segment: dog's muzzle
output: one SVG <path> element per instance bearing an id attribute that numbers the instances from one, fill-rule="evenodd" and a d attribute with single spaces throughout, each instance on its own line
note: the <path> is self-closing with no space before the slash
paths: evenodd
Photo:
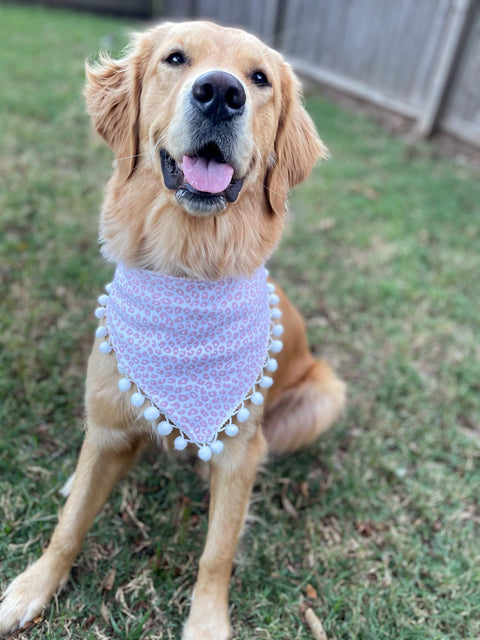
<path id="1" fill-rule="evenodd" d="M 227 204 L 236 200 L 242 187 L 244 178 L 234 178 L 235 170 L 235 156 L 239 131 L 238 121 L 245 112 L 246 94 L 242 83 L 232 74 L 221 71 L 211 71 L 198 77 L 192 86 L 188 106 L 190 134 L 192 150 L 184 154 L 181 161 L 176 161 L 165 148 L 160 151 L 162 171 L 166 187 L 176 191 L 176 199 L 188 212 L 197 215 L 215 214 L 224 210 Z"/>

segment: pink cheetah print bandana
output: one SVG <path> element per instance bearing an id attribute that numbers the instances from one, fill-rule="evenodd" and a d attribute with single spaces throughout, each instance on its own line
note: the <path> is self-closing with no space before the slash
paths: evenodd
<path id="1" fill-rule="evenodd" d="M 106 323 L 98 328 L 96 336 L 107 339 L 99 345 L 104 354 L 114 351 L 120 373 L 124 376 L 119 382 L 120 391 L 132 391 L 131 404 L 142 409 L 145 419 L 150 420 L 160 435 L 168 435 L 174 427 L 180 431 L 174 446 L 181 450 L 191 443 L 198 445 L 200 457 L 206 460 L 223 449 L 223 443 L 217 437 L 220 430 L 233 437 L 238 431 L 238 424 L 249 418 L 247 400 L 260 405 L 263 401 L 262 393 L 255 387 L 268 387 L 274 382 L 268 374 L 276 369 L 276 361 L 268 354 L 280 351 L 282 344 L 278 338 L 284 329 L 274 321 L 282 315 L 279 309 L 271 306 L 279 303 L 272 284 L 267 282 L 265 267 L 260 268 L 251 278 L 227 279 L 211 282 L 162 275 L 146 270 L 130 269 L 118 264 L 113 283 L 107 286 L 108 295 L 99 296 L 101 306 L 96 313 L 98 318 L 106 317 Z"/>

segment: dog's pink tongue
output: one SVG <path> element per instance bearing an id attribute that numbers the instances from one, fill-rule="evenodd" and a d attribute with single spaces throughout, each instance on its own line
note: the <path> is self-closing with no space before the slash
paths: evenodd
<path id="1" fill-rule="evenodd" d="M 234 169 L 225 163 L 219 163 L 212 159 L 201 158 L 197 157 L 190 157 L 185 155 L 183 158 L 182 167 L 184 175 L 188 183 L 198 191 L 212 193 L 219 193 L 224 191 L 229 185 L 233 176 Z"/>

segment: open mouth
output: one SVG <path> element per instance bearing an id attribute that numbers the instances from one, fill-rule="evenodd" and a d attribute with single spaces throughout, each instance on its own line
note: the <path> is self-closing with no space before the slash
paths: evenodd
<path id="1" fill-rule="evenodd" d="M 192 156 L 184 155 L 181 163 L 177 163 L 164 148 L 160 152 L 161 164 L 165 187 L 176 191 L 176 199 L 189 212 L 195 215 L 218 213 L 224 210 L 227 204 L 236 201 L 243 184 L 243 178 L 233 179 L 234 168 L 226 162 L 222 153 L 216 143 L 210 142 L 202 147 Z"/>

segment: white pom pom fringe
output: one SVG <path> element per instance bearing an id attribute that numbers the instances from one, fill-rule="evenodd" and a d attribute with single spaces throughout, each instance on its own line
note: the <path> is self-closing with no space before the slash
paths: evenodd
<path id="1" fill-rule="evenodd" d="M 146 409 L 145 410 L 143 414 L 146 420 L 150 421 L 154 421 L 158 419 L 160 415 L 160 411 L 155 407 L 151 406 Z"/>
<path id="2" fill-rule="evenodd" d="M 210 447 L 206 445 L 205 445 L 201 447 L 200 446 L 198 453 L 198 457 L 204 461 L 206 461 L 210 460 L 212 456 L 212 452 Z"/>
<path id="3" fill-rule="evenodd" d="M 253 394 L 250 399 L 252 403 L 256 405 L 260 405 L 262 404 L 264 399 L 262 393 L 258 392 L 253 393 Z"/>
<path id="4" fill-rule="evenodd" d="M 237 425 L 233 424 L 228 424 L 225 428 L 225 432 L 227 436 L 232 437 L 236 436 L 237 435 L 239 430 Z"/>
<path id="5" fill-rule="evenodd" d="M 242 423 L 247 421 L 250 415 L 250 413 L 248 409 L 244 407 L 242 407 L 238 412 L 236 416 L 237 421 Z"/>
<path id="6" fill-rule="evenodd" d="M 267 376 L 263 376 L 260 381 L 260 387 L 263 388 L 270 388 L 273 384 L 273 380 L 271 377 Z"/>
<path id="7" fill-rule="evenodd" d="M 274 326 L 272 331 L 272 335 L 276 337 L 280 337 L 284 332 L 284 327 L 280 324 L 278 324 Z"/>
<path id="8" fill-rule="evenodd" d="M 283 342 L 279 340 L 275 340 L 273 341 L 272 341 L 270 349 L 272 353 L 278 353 L 282 350 L 283 346 Z"/>
<path id="9" fill-rule="evenodd" d="M 175 449 L 179 450 L 183 450 L 187 447 L 188 443 L 188 442 L 183 436 L 179 436 L 174 440 L 174 445 Z"/>
<path id="10" fill-rule="evenodd" d="M 127 392 L 131 387 L 131 383 L 129 379 L 127 378 L 121 378 L 118 383 L 118 387 L 121 392 Z"/>
<path id="11" fill-rule="evenodd" d="M 172 424 L 167 421 L 164 420 L 159 423 L 157 427 L 157 431 L 160 435 L 164 436 L 168 435 L 172 432 L 173 426 Z"/>
<path id="12" fill-rule="evenodd" d="M 112 351 L 112 347 L 108 341 L 104 341 L 99 345 L 99 349 L 103 354 L 107 354 L 111 352 Z"/>
<path id="13" fill-rule="evenodd" d="M 224 449 L 224 445 L 222 441 L 218 440 L 214 441 L 210 445 L 211 452 L 215 455 L 216 455 L 220 454 L 223 450 Z"/>
<path id="14" fill-rule="evenodd" d="M 139 408 L 140 407 L 144 404 L 145 400 L 145 398 L 141 393 L 137 392 L 131 396 L 131 404 L 135 407 Z"/>
<path id="15" fill-rule="evenodd" d="M 277 360 L 273 358 L 270 358 L 267 363 L 266 367 L 269 372 L 274 372 L 277 370 L 278 366 Z"/>

